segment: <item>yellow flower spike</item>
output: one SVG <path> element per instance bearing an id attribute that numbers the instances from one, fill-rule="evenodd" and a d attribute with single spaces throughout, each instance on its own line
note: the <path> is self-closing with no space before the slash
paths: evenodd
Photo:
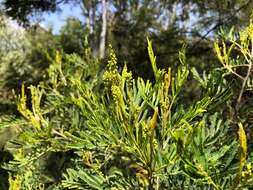
<path id="1" fill-rule="evenodd" d="M 61 56 L 60 52 L 58 51 L 56 51 L 55 61 L 57 64 L 61 64 L 62 57 Z"/>
<path id="2" fill-rule="evenodd" d="M 90 151 L 86 151 L 84 152 L 83 153 L 83 157 L 82 155 L 83 162 L 86 166 L 91 167 L 92 166 L 92 162 L 93 158 L 92 157 L 92 153 Z"/>
<path id="3" fill-rule="evenodd" d="M 218 42 L 215 42 L 214 45 L 214 50 L 216 54 L 217 57 L 221 63 L 221 64 L 225 66 L 224 61 L 224 59 L 221 53 L 220 46 L 219 48 Z"/>
<path id="4" fill-rule="evenodd" d="M 170 89 L 171 79 L 171 70 L 169 67 L 168 71 L 169 72 L 165 74 L 164 79 L 165 86 L 164 87 L 164 91 L 165 95 L 168 95 L 169 87 Z"/>
<path id="5" fill-rule="evenodd" d="M 62 68 L 62 56 L 60 52 L 58 51 L 57 50 L 55 58 L 55 62 L 57 66 L 61 79 L 65 86 L 67 85 L 67 82 L 63 73 Z"/>
<path id="6" fill-rule="evenodd" d="M 111 43 L 109 46 L 109 53 L 110 57 L 109 55 L 110 58 L 108 62 L 108 67 L 111 69 L 115 69 L 115 66 L 117 66 L 117 59 L 114 49 L 113 50 Z"/>
<path id="7" fill-rule="evenodd" d="M 241 123 L 239 123 L 239 128 L 238 133 L 239 137 L 240 149 L 241 149 L 240 154 L 240 162 L 239 171 L 239 175 L 242 175 L 243 166 L 244 166 L 246 160 L 247 152 L 247 140 L 245 132 Z"/>
<path id="8" fill-rule="evenodd" d="M 23 110 L 21 111 L 26 110 L 26 102 L 27 98 L 25 92 L 25 87 L 23 82 L 22 84 L 21 91 L 21 95 L 19 105 L 18 103 L 18 108 L 19 112 L 21 110 Z"/>
<path id="9" fill-rule="evenodd" d="M 154 114 L 153 115 L 149 123 L 149 129 L 151 132 L 155 129 L 157 121 L 158 112 L 158 108 L 155 108 Z"/>

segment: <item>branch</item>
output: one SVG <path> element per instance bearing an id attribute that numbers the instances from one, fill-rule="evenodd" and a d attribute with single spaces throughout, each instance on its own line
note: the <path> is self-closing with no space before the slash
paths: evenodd
<path id="1" fill-rule="evenodd" d="M 247 73 L 244 79 L 243 80 L 242 88 L 241 88 L 239 96 L 237 100 L 237 106 L 241 101 L 241 100 L 245 87 L 248 80 L 250 76 L 252 67 L 252 62 L 250 61 L 248 68 Z"/>
<path id="2" fill-rule="evenodd" d="M 236 9 L 232 15 L 228 15 L 228 16 L 224 21 L 220 21 L 214 26 L 205 33 L 198 41 L 194 43 L 191 49 L 197 48 L 196 47 L 202 40 L 206 39 L 206 38 L 209 34 L 220 26 L 225 24 L 227 23 L 235 17 L 239 12 L 240 11 L 248 6 L 251 1 L 252 0 L 248 0 L 247 3 L 246 3 L 237 9 Z"/>

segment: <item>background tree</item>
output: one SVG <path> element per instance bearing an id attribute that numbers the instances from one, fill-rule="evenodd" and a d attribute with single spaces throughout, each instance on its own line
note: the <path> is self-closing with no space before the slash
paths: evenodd
<path id="1" fill-rule="evenodd" d="M 19 0 L 15 1 L 11 0 L 5 0 L 1 2 L 4 7 L 5 13 L 15 19 L 25 24 L 28 24 L 29 22 L 29 17 L 33 15 L 41 13 L 47 11 L 56 11 L 60 3 L 66 2 L 69 0 L 45 0 L 31 1 Z"/>
<path id="2" fill-rule="evenodd" d="M 102 60 L 104 58 L 105 54 L 106 37 L 107 25 L 107 8 L 108 10 L 107 0 L 102 0 L 102 24 L 100 36 L 99 52 L 99 56 Z"/>
<path id="3" fill-rule="evenodd" d="M 76 54 L 83 55 L 84 53 L 84 48 L 85 38 L 88 37 L 89 33 L 89 28 L 84 26 L 81 22 L 80 20 L 73 18 L 68 18 L 66 21 L 65 25 L 61 28 L 60 33 L 58 37 L 59 38 L 59 42 L 64 51 L 65 52 L 70 54 L 73 53 L 78 53 Z"/>
<path id="4" fill-rule="evenodd" d="M 145 47 L 145 37 L 148 33 L 151 38 L 155 40 L 157 47 L 157 58 L 160 62 L 160 66 L 163 67 L 175 62 L 178 48 L 184 43 L 188 44 L 189 48 L 187 55 L 190 56 L 190 62 L 195 62 L 195 56 L 201 54 L 204 58 L 208 58 L 206 61 L 212 62 L 214 58 L 211 47 L 208 42 L 212 41 L 215 33 L 217 33 L 220 27 L 229 28 L 233 25 L 236 30 L 243 26 L 247 25 L 246 19 L 250 17 L 251 11 L 253 4 L 251 0 L 239 0 L 209 1 L 187 0 L 189 1 L 178 0 L 153 1 L 147 0 L 143 1 L 139 0 L 134 1 L 130 0 L 122 1 L 123 0 L 107 1 L 108 7 L 107 25 L 106 33 L 102 26 L 105 20 L 101 16 L 106 12 L 101 9 L 103 1 L 77 0 L 32 1 L 28 3 L 21 0 L 17 2 L 6 0 L 3 3 L 6 13 L 14 18 L 27 23 L 31 15 L 45 11 L 58 11 L 61 4 L 66 3 L 82 7 L 84 19 L 82 19 L 89 30 L 89 38 L 93 51 L 94 55 L 99 55 L 100 47 L 103 47 L 103 39 L 106 39 L 106 45 L 109 40 L 115 46 L 120 57 L 131 57 L 127 64 L 134 72 L 152 75 L 147 68 L 143 70 L 143 66 L 147 65 L 142 57 Z M 203 68 L 208 64 L 195 63 Z M 139 53 L 133 51 L 138 47 Z M 100 37 L 107 33 L 105 38 Z M 128 37 L 127 41 L 125 36 Z"/>
<path id="5" fill-rule="evenodd" d="M 3 3 L 5 13 L 25 23 L 29 22 L 29 18 L 36 13 L 41 13 L 44 11 L 56 11 L 60 9 L 60 5 L 64 3 L 82 7 L 83 17 L 80 21 L 70 22 L 68 19 L 67 23 L 61 31 L 60 38 L 63 49 L 69 53 L 75 52 L 80 54 L 83 48 L 82 42 L 86 34 L 94 56 L 102 57 L 103 47 L 107 47 L 109 41 L 115 48 L 120 60 L 125 60 L 119 63 L 121 68 L 126 63 L 135 76 L 139 75 L 145 78 L 154 79 L 152 72 L 149 67 L 145 57 L 146 47 L 146 43 L 145 39 L 147 35 L 154 41 L 154 46 L 159 64 L 158 68 L 164 68 L 170 65 L 178 66 L 177 53 L 180 47 L 184 44 L 188 46 L 186 54 L 189 58 L 190 65 L 196 66 L 198 70 L 202 70 L 206 68 L 214 65 L 215 58 L 211 45 L 215 36 L 219 31 L 221 27 L 225 30 L 233 26 L 235 30 L 239 29 L 247 24 L 246 20 L 250 17 L 253 4 L 250 0 L 201 1 L 195 0 L 182 1 L 170 0 L 161 1 L 163 0 L 153 1 L 147 0 L 143 1 L 139 0 L 134 1 L 130 0 L 124 0 L 106 1 L 108 7 L 107 11 L 103 11 L 103 1 L 77 0 L 33 1 L 26 3 L 22 0 L 17 2 L 6 0 Z M 107 12 L 107 16 L 103 17 L 103 13 Z M 108 23 L 103 28 L 103 23 Z M 17 5 L 20 10 L 16 11 Z M 82 31 L 81 27 L 87 32 Z"/>
<path id="6" fill-rule="evenodd" d="M 44 78 L 48 67 L 50 62 L 48 59 L 48 55 L 52 56 L 55 52 L 58 47 L 56 39 L 52 34 L 50 30 L 47 30 L 39 26 L 35 26 L 26 31 L 23 27 L 17 25 L 14 21 L 5 17 L 0 17 L 2 18 L 0 31 L 0 45 L 1 43 L 0 52 L 0 75 L 2 76 L 0 80 L 0 110 L 4 112 L 10 108 L 12 109 L 12 105 L 14 104 L 13 99 L 12 101 L 13 95 L 12 90 L 17 91 L 19 90 L 22 83 L 31 84 L 36 84 Z"/>

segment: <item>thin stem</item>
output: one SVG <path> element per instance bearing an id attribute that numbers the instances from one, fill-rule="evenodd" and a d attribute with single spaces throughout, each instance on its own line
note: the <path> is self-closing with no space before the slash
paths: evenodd
<path id="1" fill-rule="evenodd" d="M 246 79 L 240 75 L 232 70 L 230 67 L 226 67 L 229 71 L 230 72 L 238 77 L 242 80 Z"/>
<path id="2" fill-rule="evenodd" d="M 238 105 L 241 101 L 244 90 L 246 85 L 247 81 L 249 78 L 251 71 L 252 66 L 252 62 L 250 60 L 248 70 L 247 69 L 247 74 L 243 80 L 243 82 L 241 90 L 239 96 L 237 100 L 237 107 Z"/>
<path id="3" fill-rule="evenodd" d="M 149 184 L 148 188 L 149 190 L 153 190 L 153 168 L 152 166 L 154 154 L 153 151 L 154 149 L 153 144 L 154 134 L 154 130 L 153 128 L 150 136 L 150 154 L 149 167 L 148 178 Z"/>

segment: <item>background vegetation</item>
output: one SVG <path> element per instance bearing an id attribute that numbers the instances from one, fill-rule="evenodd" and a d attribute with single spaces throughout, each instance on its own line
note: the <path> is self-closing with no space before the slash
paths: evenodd
<path id="1" fill-rule="evenodd" d="M 65 0 L 17 1 L 3 0 L 0 7 L 0 146 L 0 189 L 6 190 L 31 189 L 173 189 L 253 189 L 252 169 L 252 137 L 253 110 L 252 91 L 253 29 L 251 0 L 183 1 L 155 1 Z M 58 34 L 53 34 L 51 29 L 44 28 L 37 24 L 32 24 L 31 20 L 40 19 L 43 12 L 56 12 L 63 4 L 82 7 L 83 16 L 79 18 L 68 18 Z M 20 24 L 15 24 L 12 18 Z"/>

